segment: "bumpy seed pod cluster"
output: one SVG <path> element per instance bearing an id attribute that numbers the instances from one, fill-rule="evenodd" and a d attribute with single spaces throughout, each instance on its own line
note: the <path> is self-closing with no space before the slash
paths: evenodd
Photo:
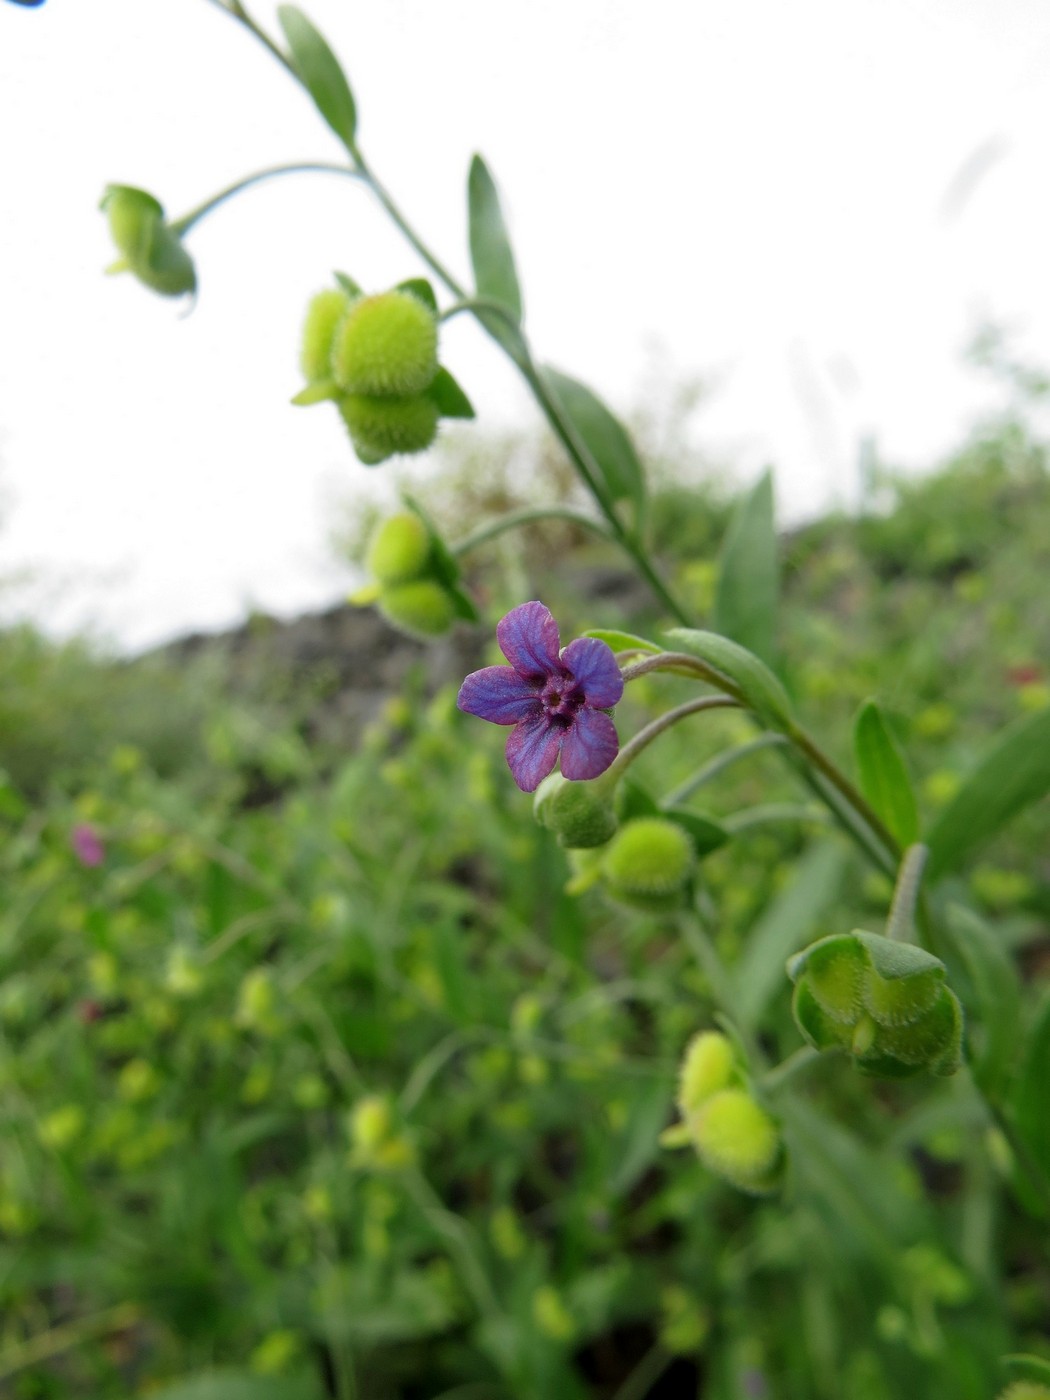
<path id="1" fill-rule="evenodd" d="M 819 1050 L 842 1049 L 852 1056 L 859 1071 L 886 1078 L 906 1078 L 925 1070 L 940 1075 L 951 1075 L 960 1067 L 963 1017 L 958 999 L 945 982 L 945 964 L 921 948 L 861 930 L 822 939 L 789 961 L 788 973 L 795 985 L 793 1008 L 796 1021 L 808 1042 Z"/>
<path id="2" fill-rule="evenodd" d="M 458 570 L 454 560 L 430 525 L 417 513 L 406 511 L 390 517 L 379 526 L 369 544 L 365 564 L 375 583 L 360 596 L 358 601 L 375 601 L 380 611 L 398 629 L 416 638 L 428 638 L 445 634 L 457 616 L 472 620 L 474 616 L 473 606 L 458 585 Z"/>
<path id="3" fill-rule="evenodd" d="M 560 845 L 569 849 L 592 849 L 605 845 L 616 833 L 619 823 L 610 791 L 599 781 L 582 782 L 565 779 L 561 774 L 556 773 L 543 780 L 536 792 L 534 802 L 534 815 L 540 824 L 554 832 Z"/>
<path id="4" fill-rule="evenodd" d="M 164 296 L 177 296 L 196 290 L 196 276 L 193 262 L 176 233 L 165 221 L 163 208 L 155 198 L 144 190 L 124 185 L 109 185 L 106 189 L 100 207 L 107 214 L 112 238 L 123 257 L 108 270 L 112 272 L 129 271 L 148 288 Z"/>
<path id="5" fill-rule="evenodd" d="M 697 863 L 697 852 L 691 836 L 679 823 L 664 817 L 648 816 L 631 819 L 619 829 L 602 854 L 600 869 L 605 889 L 614 899 L 629 906 L 653 912 L 672 911 L 681 905 Z"/>
<path id="6" fill-rule="evenodd" d="M 340 287 L 319 292 L 309 303 L 303 329 L 300 366 L 308 385 L 294 401 L 305 405 L 328 399 L 335 401 L 358 457 L 365 465 L 375 465 L 395 454 L 419 453 L 433 443 L 440 417 L 471 417 L 474 411 L 450 374 L 437 363 L 438 334 L 435 302 L 429 284 L 418 280 L 376 295 L 365 295 L 347 278 L 340 276 Z"/>
<path id="7" fill-rule="evenodd" d="M 680 1070 L 676 1102 L 682 1120 L 663 1134 L 661 1141 L 667 1147 L 692 1145 L 706 1167 L 742 1191 L 761 1196 L 777 1189 L 783 1173 L 784 1151 L 779 1126 L 747 1089 L 746 1076 L 729 1039 L 717 1031 L 704 1031 L 695 1036 L 687 1047 Z"/>

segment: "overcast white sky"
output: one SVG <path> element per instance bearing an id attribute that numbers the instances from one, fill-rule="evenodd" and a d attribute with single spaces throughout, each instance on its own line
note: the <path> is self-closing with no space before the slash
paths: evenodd
<path id="1" fill-rule="evenodd" d="M 680 376 L 716 377 L 721 389 L 696 420 L 696 436 L 751 471 L 773 459 L 782 509 L 793 515 L 851 496 L 859 435 L 874 429 L 886 456 L 918 466 L 951 447 L 986 400 L 960 354 L 982 315 L 1013 324 L 1030 355 L 1050 365 L 1050 7 L 1040 0 L 535 0 L 388 0 L 372 5 L 315 0 L 307 8 L 343 59 L 357 94 L 364 151 L 440 255 L 466 277 L 464 182 L 471 151 L 483 151 L 503 188 L 535 348 L 626 410 L 635 404 L 656 342 Z M 235 620 L 249 603 L 287 613 L 337 597 L 345 584 L 324 545 L 333 500 L 375 481 L 352 457 L 332 409 L 293 410 L 299 325 L 306 300 L 336 266 L 378 289 L 421 269 L 353 183 L 303 175 L 255 189 L 191 235 L 202 291 L 191 317 L 127 279 L 100 275 L 112 254 L 97 202 L 107 180 L 151 188 L 174 216 L 252 168 L 294 159 L 339 159 L 338 146 L 290 80 L 238 26 L 203 0 L 52 0 L 32 11 L 0 1 L 0 575 L 34 569 L 46 583 L 6 597 L 52 630 L 88 620 L 126 646 Z M 536 413 L 493 347 L 463 320 L 447 328 L 442 353 L 489 422 L 533 422 Z M 272 26 L 274 5 L 256 10 Z"/>

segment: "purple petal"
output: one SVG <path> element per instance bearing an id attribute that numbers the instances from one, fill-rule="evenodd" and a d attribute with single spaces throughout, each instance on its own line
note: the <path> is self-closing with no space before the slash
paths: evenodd
<path id="1" fill-rule="evenodd" d="M 563 671 L 559 658 L 560 639 L 557 626 L 549 610 L 539 601 L 531 601 L 516 607 L 497 624 L 497 640 L 504 655 L 518 673 L 524 676 L 546 676 Z"/>
<path id="2" fill-rule="evenodd" d="M 511 666 L 491 666 L 476 671 L 467 676 L 461 686 L 457 699 L 457 706 L 460 710 L 497 724 L 505 725 L 517 723 L 539 706 L 536 682 L 520 675 Z"/>
<path id="3" fill-rule="evenodd" d="M 612 720 L 601 711 L 584 708 L 578 712 L 572 725 L 563 739 L 561 754 L 561 771 L 565 778 L 575 781 L 595 778 L 608 769 L 618 752 L 618 737 Z"/>
<path id="4" fill-rule="evenodd" d="M 543 779 L 552 772 L 556 763 L 563 731 L 551 725 L 546 716 L 541 713 L 522 720 L 509 735 L 506 746 L 506 757 L 516 784 L 522 791 L 533 792 Z"/>
<path id="5" fill-rule="evenodd" d="M 622 698 L 624 682 L 613 652 L 608 644 L 596 638 L 578 638 L 570 643 L 562 654 L 561 661 L 570 671 L 583 688 L 586 704 L 601 709 L 613 707 Z"/>

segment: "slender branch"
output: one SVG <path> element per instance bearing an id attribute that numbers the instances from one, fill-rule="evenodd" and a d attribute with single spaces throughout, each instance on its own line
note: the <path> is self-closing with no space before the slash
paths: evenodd
<path id="1" fill-rule="evenodd" d="M 785 736 L 777 733 L 764 733 L 755 739 L 728 750 L 718 755 L 665 797 L 663 804 L 667 806 L 679 805 L 690 797 L 698 790 L 737 762 L 760 750 L 777 745 L 782 745 L 788 742 Z"/>
<path id="2" fill-rule="evenodd" d="M 249 14 L 240 0 L 211 0 L 214 4 L 246 27 L 297 82 L 301 83 L 301 77 L 290 59 Z"/>
<path id="3" fill-rule="evenodd" d="M 622 673 L 625 683 L 654 671 L 666 670 L 699 678 L 733 698 L 739 705 L 744 706 L 744 695 L 737 685 L 722 673 L 691 654 L 668 652 L 662 652 L 647 656 L 623 669 Z"/>
<path id="4" fill-rule="evenodd" d="M 727 696 L 704 696 L 686 702 L 664 713 L 633 736 L 629 742 L 621 748 L 615 759 L 600 780 L 612 786 L 620 778 L 626 769 L 650 743 L 679 721 L 693 714 L 716 709 L 739 708 L 738 702 Z"/>
<path id="5" fill-rule="evenodd" d="M 181 236 L 208 214 L 227 200 L 245 189 L 263 181 L 287 174 L 310 173 L 321 173 L 336 174 L 352 178 L 360 178 L 358 170 L 352 166 L 328 162 L 296 162 L 269 167 L 251 174 L 225 188 L 170 224 L 171 231 Z"/>
<path id="6" fill-rule="evenodd" d="M 915 911 L 923 873 L 929 852 L 925 845 L 915 843 L 907 849 L 900 865 L 886 929 L 886 937 L 900 941 L 909 941 L 914 929 Z"/>
<path id="7" fill-rule="evenodd" d="M 831 819 L 823 806 L 806 806 L 784 802 L 762 804 L 741 810 L 723 819 L 722 824 L 729 833 L 736 834 L 753 826 L 779 822 L 826 823 Z"/>
<path id="8" fill-rule="evenodd" d="M 759 1088 L 774 1095 L 793 1077 L 820 1059 L 821 1053 L 812 1046 L 802 1045 L 783 1061 L 766 1072 L 759 1081 Z"/>
<path id="9" fill-rule="evenodd" d="M 601 521 L 567 507 L 537 507 L 523 508 L 509 512 L 481 525 L 460 540 L 450 546 L 451 552 L 457 556 L 462 556 L 506 531 L 540 520 L 556 519 L 575 524 L 587 529 L 612 542 L 612 535 Z"/>

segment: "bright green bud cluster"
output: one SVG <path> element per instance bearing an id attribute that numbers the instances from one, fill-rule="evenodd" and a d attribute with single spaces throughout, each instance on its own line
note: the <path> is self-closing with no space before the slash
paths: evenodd
<path id="1" fill-rule="evenodd" d="M 349 394 L 339 400 L 338 407 L 360 460 L 367 465 L 375 465 L 396 453 L 410 454 L 425 450 L 435 439 L 439 411 L 431 400 L 421 395 L 383 399 L 362 394 Z"/>
<path id="2" fill-rule="evenodd" d="M 406 291 L 394 290 L 360 299 L 353 301 L 335 334 L 331 355 L 332 374 L 345 393 L 386 399 L 411 397 L 421 394 L 433 380 L 437 370 L 437 325 L 433 313 L 419 298 Z"/>
<path id="3" fill-rule="evenodd" d="M 417 638 L 437 637 L 448 631 L 456 617 L 469 615 L 470 603 L 458 589 L 454 562 L 433 531 L 420 516 L 412 512 L 404 512 L 389 518 L 378 527 L 367 549 L 366 564 L 376 583 L 358 599 L 374 601 L 383 615 L 398 629 Z"/>
<path id="4" fill-rule="evenodd" d="M 165 221 L 163 208 L 153 196 L 143 190 L 123 185 L 111 185 L 106 188 L 100 206 L 108 217 L 112 237 L 123 258 L 109 270 L 116 271 L 130 270 L 140 282 L 161 295 L 176 296 L 196 291 L 196 276 L 193 262 L 183 246 L 178 235 Z"/>
<path id="5" fill-rule="evenodd" d="M 795 1018 L 805 1038 L 818 1050 L 845 1048 L 862 1072 L 888 1078 L 905 1078 L 925 1070 L 941 1075 L 953 1074 L 960 1064 L 963 1022 L 960 1003 L 945 981 L 945 964 L 921 948 L 861 930 L 822 939 L 789 961 L 788 972 L 795 985 L 793 1007 Z"/>
<path id="6" fill-rule="evenodd" d="M 615 834 L 619 824 L 610 795 L 600 782 L 571 781 L 558 774 L 552 774 L 541 783 L 535 794 L 534 815 L 540 824 L 555 833 L 561 846 L 571 849 L 590 849 L 605 845 Z"/>
<path id="7" fill-rule="evenodd" d="M 622 826 L 603 853 L 601 872 L 607 890 L 616 899 L 631 906 L 656 912 L 676 909 L 681 904 L 686 887 L 696 866 L 696 849 L 688 833 L 676 822 L 660 817 L 641 817 L 629 821 Z"/>

